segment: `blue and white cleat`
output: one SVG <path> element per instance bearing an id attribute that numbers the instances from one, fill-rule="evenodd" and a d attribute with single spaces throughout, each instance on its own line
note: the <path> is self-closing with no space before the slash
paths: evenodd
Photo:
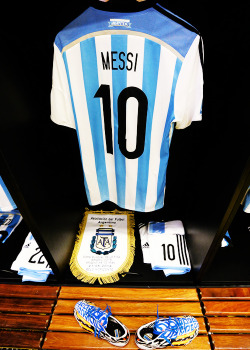
<path id="1" fill-rule="evenodd" d="M 104 311 L 94 305 L 94 304 L 84 300 L 78 302 L 75 306 L 74 311 L 74 315 L 80 326 L 88 332 L 91 333 L 100 338 L 106 340 L 113 345 L 121 347 L 126 345 L 130 338 L 130 334 L 128 329 L 118 320 L 111 315 L 111 309 L 108 305 Z"/>
<path id="2" fill-rule="evenodd" d="M 161 349 L 170 346 L 181 346 L 189 344 L 198 334 L 199 329 L 199 325 L 197 321 L 194 317 L 190 316 L 178 316 L 180 317 L 157 318 L 156 320 L 142 326 L 137 330 L 135 337 L 135 342 L 137 346 L 141 349 Z"/>

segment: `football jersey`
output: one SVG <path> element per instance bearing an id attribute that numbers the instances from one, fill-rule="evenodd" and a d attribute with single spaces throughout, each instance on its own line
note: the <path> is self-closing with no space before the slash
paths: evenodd
<path id="1" fill-rule="evenodd" d="M 115 203 L 122 208 L 145 212 L 160 209 L 164 204 L 166 173 L 171 137 L 174 123 L 179 128 L 186 128 L 193 120 L 200 120 L 203 90 L 203 78 L 200 54 L 201 38 L 194 28 L 159 6 L 155 6 L 137 12 L 123 13 L 110 12 L 90 7 L 55 36 L 54 46 L 53 77 L 51 96 L 51 118 L 55 123 L 76 129 L 82 162 L 86 193 L 90 205 L 96 205 L 108 200 Z"/>
<path id="2" fill-rule="evenodd" d="M 23 244 L 22 248 L 17 257 L 13 262 L 11 266 L 11 270 L 17 271 L 18 275 L 22 276 L 22 281 L 46 282 L 47 279 L 50 274 L 53 273 L 49 265 L 37 243 L 31 232 L 29 232 Z"/>
<path id="3" fill-rule="evenodd" d="M 0 177 L 0 212 L 5 212 L 10 211 L 17 208 L 17 207 L 8 190 L 1 176 Z"/>
<path id="4" fill-rule="evenodd" d="M 191 268 L 189 254 L 185 237 L 185 230 L 182 221 L 178 220 L 163 222 L 149 222 L 148 225 L 139 224 L 139 231 L 143 256 L 143 263 L 151 263 L 152 270 L 163 270 L 166 277 L 173 274 L 178 275 L 190 272 Z"/>
<path id="5" fill-rule="evenodd" d="M 14 210 L 10 212 L 0 212 L 0 243 L 5 243 L 5 242 L 10 235 L 12 234 L 15 229 L 20 223 L 22 221 L 22 217 L 18 210 Z"/>
<path id="6" fill-rule="evenodd" d="M 243 211 L 246 213 L 250 213 L 250 186 L 249 186 L 247 191 L 244 197 L 243 202 Z"/>

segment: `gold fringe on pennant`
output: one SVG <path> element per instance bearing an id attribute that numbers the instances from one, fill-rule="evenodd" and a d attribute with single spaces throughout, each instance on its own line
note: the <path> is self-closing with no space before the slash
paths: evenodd
<path id="1" fill-rule="evenodd" d="M 135 240 L 134 231 L 135 223 L 134 216 L 133 212 L 127 211 L 121 211 L 117 210 L 111 211 L 91 211 L 88 209 L 84 209 L 86 210 L 82 221 L 79 226 L 79 230 L 75 241 L 75 245 L 73 251 L 70 262 L 70 269 L 73 275 L 79 280 L 86 283 L 93 284 L 98 280 L 100 284 L 104 284 L 117 282 L 123 274 L 127 273 L 132 265 L 134 260 L 135 250 Z M 126 258 L 119 268 L 119 269 L 111 273 L 103 274 L 97 276 L 93 274 L 89 273 L 82 268 L 79 263 L 77 258 L 82 242 L 87 221 L 88 214 L 119 215 L 127 215 L 127 235 L 128 253 Z"/>

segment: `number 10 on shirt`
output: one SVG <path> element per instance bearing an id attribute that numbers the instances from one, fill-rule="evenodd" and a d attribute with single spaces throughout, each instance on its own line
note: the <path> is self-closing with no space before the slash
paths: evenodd
<path id="1" fill-rule="evenodd" d="M 146 125 L 147 115 L 148 101 L 147 97 L 144 92 L 140 89 L 136 87 L 131 86 L 123 89 L 120 93 L 117 100 L 118 112 L 118 139 L 119 147 L 121 152 L 126 158 L 130 159 L 134 159 L 138 158 L 143 154 L 145 142 Z M 101 98 L 103 102 L 103 107 L 104 125 L 107 153 L 113 154 L 112 120 L 111 111 L 111 94 L 109 85 L 101 84 L 94 97 L 97 98 Z M 138 114 L 136 145 L 135 149 L 132 151 L 127 151 L 126 140 L 126 133 L 127 103 L 130 98 L 135 98 L 138 103 Z"/>

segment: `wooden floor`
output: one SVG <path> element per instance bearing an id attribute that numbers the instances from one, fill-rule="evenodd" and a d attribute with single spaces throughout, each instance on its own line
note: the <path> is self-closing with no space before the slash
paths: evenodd
<path id="1" fill-rule="evenodd" d="M 200 350 L 231 349 L 250 349 L 250 288 L 190 288 L 186 289 L 180 288 L 176 289 L 134 288 L 90 287 L 42 286 L 20 285 L 0 285 L 0 349 L 39 349 L 70 350 L 115 349 L 116 347 L 85 332 L 80 328 L 73 315 L 74 304 L 81 299 L 92 301 L 99 307 L 105 309 L 107 304 L 111 306 L 112 314 L 125 324 L 130 329 L 131 339 L 124 349 L 137 349 L 134 340 L 134 333 L 140 326 L 156 318 L 157 306 L 160 316 L 193 315 L 198 320 L 200 327 L 198 336 L 188 345 L 182 348 Z"/>

